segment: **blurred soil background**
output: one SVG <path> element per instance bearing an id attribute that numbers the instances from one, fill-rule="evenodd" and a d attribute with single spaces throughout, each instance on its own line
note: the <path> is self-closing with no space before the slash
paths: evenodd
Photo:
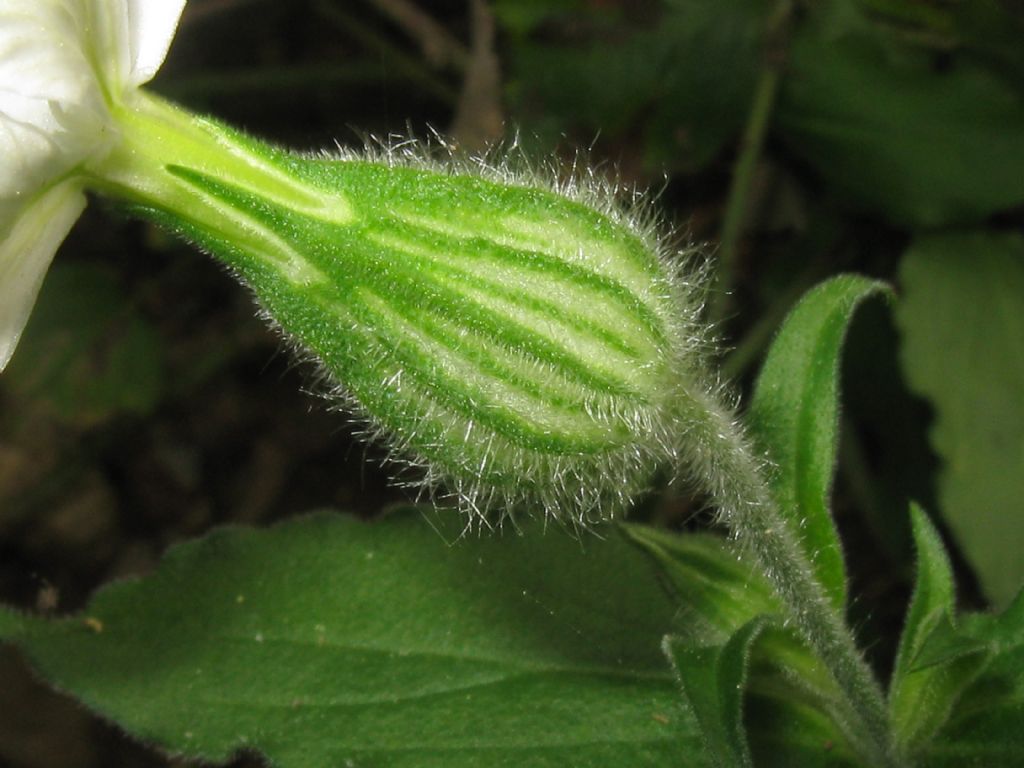
<path id="1" fill-rule="evenodd" d="M 151 87 L 171 99 L 291 148 L 313 152 L 416 136 L 464 153 L 515 138 L 527 157 L 591 167 L 631 188 L 649 189 L 668 230 L 722 260 L 725 275 L 712 293 L 726 374 L 746 393 L 774 328 L 803 291 L 829 274 L 854 270 L 902 284 L 908 264 L 947 232 L 971 231 L 983 250 L 993 238 L 1013 254 L 997 280 L 1016 287 L 1024 268 L 1024 250 L 1014 238 L 1024 222 L 1024 69 L 1022 3 L 1015 0 L 834 0 L 810 3 L 761 0 L 421 0 L 191 0 L 165 68 Z M 95 199 L 56 257 L 32 322 L 0 387 L 0 599 L 29 611 L 76 612 L 99 584 L 149 573 L 167 546 L 224 524 L 262 525 L 313 509 L 336 508 L 370 516 L 408 496 L 388 485 L 375 448 L 359 443 L 347 418 L 309 390 L 312 378 L 255 315 L 250 295 L 204 255 Z M 843 442 L 834 504 L 854 578 L 852 618 L 881 673 L 889 669 L 912 566 L 905 507 L 910 497 L 937 513 L 957 560 L 962 602 L 974 609 L 1005 600 L 1004 582 L 1022 575 L 984 572 L 987 556 L 962 536 L 955 474 L 930 429 L 971 399 L 972 369 L 941 357 L 956 345 L 928 327 L 927 300 L 921 317 L 872 304 L 857 319 L 845 357 Z M 139 745 L 39 683 L 13 650 L 0 647 L 0 766 L 11 768 L 155 767 L 187 765 Z M 1022 350 L 1001 338 L 1020 339 L 1022 290 L 997 322 L 936 305 L 942 323 L 966 325 L 983 361 L 1006 354 L 995 375 L 1009 390 L 1020 385 Z M 949 417 L 973 451 L 991 442 L 1024 457 L 1024 406 L 1011 398 L 991 415 L 995 437 Z M 636 516 L 675 526 L 704 524 L 702 502 L 677 495 L 652 499 Z M 997 538 L 1020 543 L 1024 528 L 1021 513 L 969 489 Z M 907 338 L 918 357 L 935 357 L 938 384 L 907 373 Z M 1002 475 L 1002 498 L 1020 498 L 1021 479 L 996 458 L 992 473 Z M 964 254 L 974 274 L 985 272 L 985 255 Z M 232 766 L 259 765 L 255 756 L 241 755 Z M 945 276 L 942 262 L 924 274 Z"/>

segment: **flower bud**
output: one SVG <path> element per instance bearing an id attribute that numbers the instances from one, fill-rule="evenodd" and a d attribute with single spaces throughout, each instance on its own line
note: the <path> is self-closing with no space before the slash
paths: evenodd
<path id="1" fill-rule="evenodd" d="M 315 358 L 338 394 L 428 491 L 447 490 L 472 512 L 534 510 L 581 523 L 617 513 L 644 491 L 658 467 L 674 459 L 679 431 L 675 406 L 692 351 L 687 345 L 695 307 L 682 281 L 673 278 L 658 241 L 600 190 L 564 189 L 490 168 L 454 171 L 391 155 L 368 159 L 302 157 L 274 151 L 205 120 L 205 143 L 221 146 L 219 158 L 188 146 L 164 127 L 177 119 L 156 104 L 157 124 L 135 130 L 124 120 L 128 148 L 103 169 L 108 179 L 129 179 L 152 143 L 150 178 L 162 171 L 162 185 L 124 182 L 117 192 L 190 237 L 227 264 L 251 287 L 266 315 L 302 350 Z M 185 147 L 180 158 L 166 148 Z"/>

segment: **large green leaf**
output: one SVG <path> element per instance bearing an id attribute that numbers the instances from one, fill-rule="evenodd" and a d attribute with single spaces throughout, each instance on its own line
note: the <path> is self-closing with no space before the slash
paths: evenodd
<path id="1" fill-rule="evenodd" d="M 342 515 L 318 515 L 263 530 L 226 529 L 171 550 L 153 577 L 102 589 L 81 617 L 53 621 L 0 614 L 0 631 L 26 651 L 45 677 L 134 734 L 174 752 L 220 761 L 242 746 L 261 751 L 277 766 L 373 765 L 400 768 L 503 766 L 707 766 L 695 724 L 680 706 L 669 667 L 659 649 L 662 636 L 673 629 L 674 610 L 647 559 L 614 531 L 583 541 L 536 525 L 522 535 L 468 536 L 458 541 L 461 519 L 438 520 L 433 528 L 418 514 L 405 513 L 370 525 Z"/>
<path id="2" fill-rule="evenodd" d="M 869 296 L 886 291 L 886 285 L 860 276 L 840 275 L 812 289 L 791 312 L 772 345 L 758 379 L 749 414 L 750 429 L 756 441 L 767 450 L 774 465 L 771 485 L 780 508 L 798 533 L 817 576 L 840 611 L 845 609 L 846 581 L 842 550 L 830 513 L 830 496 L 838 432 L 838 373 L 842 343 L 856 307 Z"/>
<path id="3" fill-rule="evenodd" d="M 939 69 L 926 52 L 891 42 L 879 28 L 858 17 L 849 2 L 816 3 L 808 22 L 800 26 L 791 48 L 788 72 L 779 98 L 777 127 L 791 152 L 808 161 L 827 182 L 865 208 L 913 228 L 977 222 L 995 212 L 1024 204 L 1024 101 L 1019 90 L 965 57 L 957 57 Z"/>
<path id="4" fill-rule="evenodd" d="M 924 237 L 916 241 L 903 258 L 900 275 L 904 295 L 895 312 L 903 340 L 902 361 L 910 387 L 929 398 L 936 412 L 931 441 L 944 462 L 939 482 L 940 509 L 968 561 L 974 568 L 986 595 L 999 605 L 1006 605 L 1024 583 L 1024 384 L 1024 238 L 1016 234 L 967 233 Z"/>
<path id="5" fill-rule="evenodd" d="M 988 659 L 985 644 L 965 642 L 943 643 L 943 654 L 935 656 L 936 639 L 955 636 L 955 590 L 951 568 L 939 535 L 922 511 L 914 506 L 911 510 L 913 532 L 917 550 L 917 579 L 901 640 L 890 690 L 890 708 L 897 742 L 906 753 L 912 753 L 929 740 L 946 721 L 963 690 L 975 679 Z"/>

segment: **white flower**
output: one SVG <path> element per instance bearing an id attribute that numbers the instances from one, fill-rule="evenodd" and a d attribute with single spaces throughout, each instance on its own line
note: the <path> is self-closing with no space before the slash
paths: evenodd
<path id="1" fill-rule="evenodd" d="M 113 102 L 129 103 L 135 89 L 152 78 L 162 64 L 186 0 L 0 0 L 0 371 L 6 366 L 17 344 L 53 255 L 85 205 L 85 197 L 75 171 L 85 162 L 103 155 L 117 142 L 118 130 L 108 108 Z"/>

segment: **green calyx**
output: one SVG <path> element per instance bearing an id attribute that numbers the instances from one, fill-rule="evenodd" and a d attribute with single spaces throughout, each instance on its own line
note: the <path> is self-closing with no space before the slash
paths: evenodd
<path id="1" fill-rule="evenodd" d="M 681 433 L 679 399 L 692 383 L 679 383 L 697 369 L 692 289 L 672 276 L 654 238 L 606 199 L 562 194 L 543 182 L 506 177 L 494 169 L 455 172 L 397 156 L 325 158 L 284 153 L 147 96 L 120 116 L 124 140 L 114 153 L 90 170 L 93 186 L 196 242 L 226 264 L 250 287 L 266 314 L 303 353 L 315 357 L 334 389 L 393 451 L 393 458 L 414 467 L 413 483 L 453 494 L 466 509 L 482 513 L 530 508 L 581 524 L 614 515 L 642 493 L 657 467 L 675 462 Z"/>

